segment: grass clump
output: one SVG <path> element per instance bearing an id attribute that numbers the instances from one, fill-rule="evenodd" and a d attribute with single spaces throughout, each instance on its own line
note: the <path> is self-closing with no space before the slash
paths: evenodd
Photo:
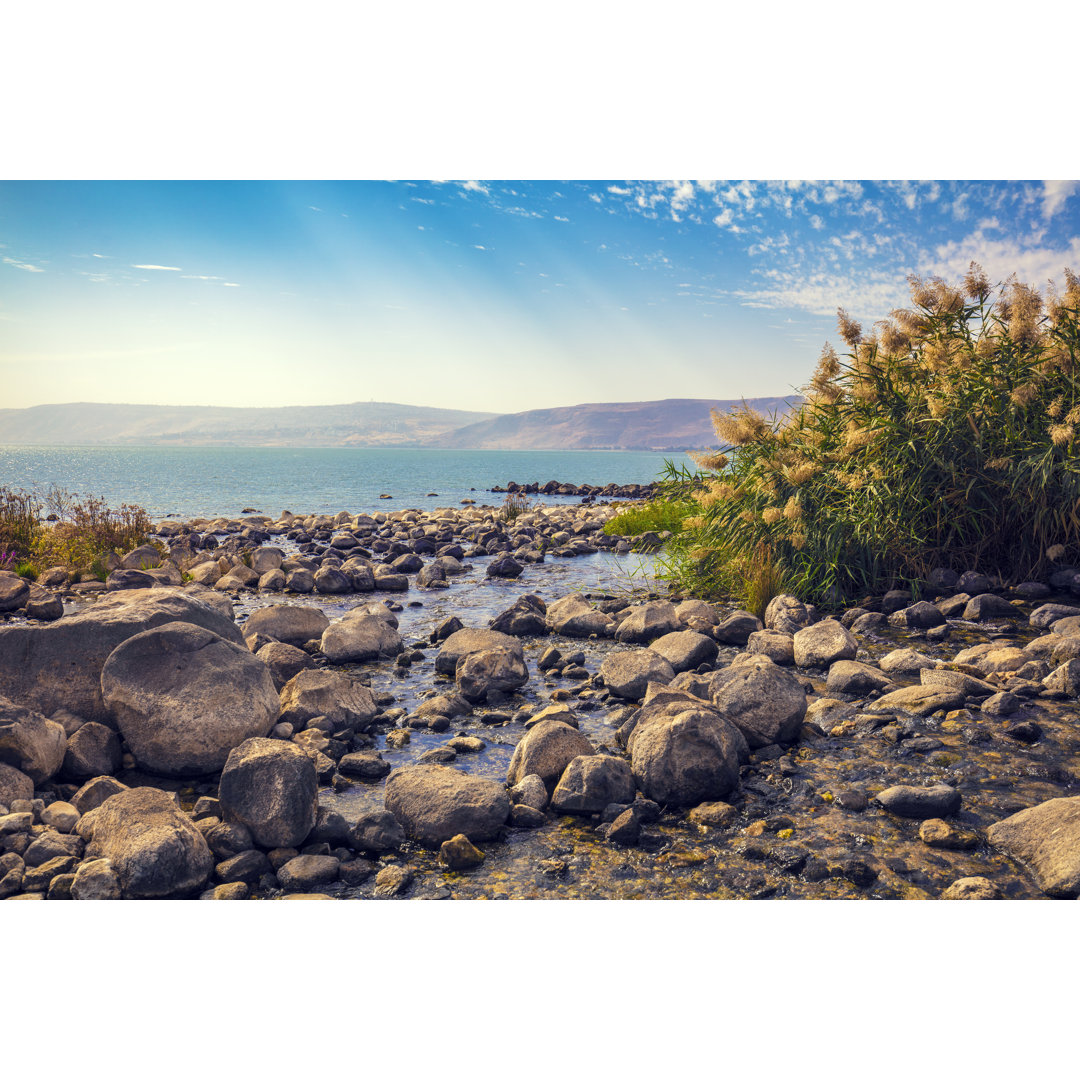
<path id="1" fill-rule="evenodd" d="M 645 503 L 627 507 L 606 523 L 603 530 L 607 536 L 637 536 L 649 531 L 661 532 L 667 530 L 674 534 L 681 531 L 684 519 L 695 510 L 695 504 L 688 500 L 670 500 L 659 498 Z"/>
<path id="2" fill-rule="evenodd" d="M 868 335 L 841 308 L 838 328 L 849 349 L 843 359 L 827 344 L 800 407 L 774 421 L 745 408 L 712 418 L 724 450 L 701 459 L 695 512 L 685 519 L 668 574 L 681 585 L 738 596 L 730 586 L 758 574 L 807 599 L 829 604 L 900 585 L 917 588 L 933 567 L 976 568 L 1014 581 L 1037 576 L 1055 559 L 1080 557 L 1080 279 L 1067 269 L 1065 294 L 1041 291 L 1012 279 L 995 290 L 974 262 L 961 286 L 911 277 L 912 309 L 894 311 Z"/>
<path id="3" fill-rule="evenodd" d="M 508 492 L 497 517 L 502 521 L 508 523 L 515 520 L 530 509 L 530 503 L 527 495 L 521 492 Z"/>

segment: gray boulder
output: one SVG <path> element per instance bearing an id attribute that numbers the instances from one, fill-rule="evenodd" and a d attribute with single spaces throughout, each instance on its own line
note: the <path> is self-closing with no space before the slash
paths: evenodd
<path id="1" fill-rule="evenodd" d="M 722 644 L 742 647 L 746 645 L 751 634 L 755 633 L 763 629 L 762 621 L 751 613 L 738 609 L 718 624 L 713 633 L 716 640 Z"/>
<path id="2" fill-rule="evenodd" d="M 319 638 L 329 625 L 328 617 L 318 608 L 296 604 L 277 604 L 256 610 L 249 615 L 243 629 L 245 635 L 260 633 L 279 641 L 298 647 L 310 640 Z"/>
<path id="3" fill-rule="evenodd" d="M 960 809 L 961 801 L 960 793 L 954 788 L 942 783 L 931 787 L 918 787 L 906 785 L 898 785 L 887 788 L 876 796 L 876 800 L 889 812 L 899 816 L 924 820 L 952 816 Z"/>
<path id="4" fill-rule="evenodd" d="M 635 785 L 630 766 L 624 759 L 602 754 L 578 756 L 569 762 L 551 796 L 551 807 L 560 814 L 600 814 L 610 803 L 629 803 L 634 799 Z"/>
<path id="5" fill-rule="evenodd" d="M 843 660 L 833 663 L 830 667 L 826 682 L 826 687 L 829 694 L 846 694 L 859 695 L 891 688 L 893 684 L 890 678 L 875 666 L 852 660 Z"/>
<path id="6" fill-rule="evenodd" d="M 255 651 L 256 658 L 267 665 L 275 690 L 280 691 L 288 681 L 301 671 L 315 668 L 314 662 L 309 655 L 297 647 L 278 641 L 271 641 Z"/>
<path id="7" fill-rule="evenodd" d="M 119 882 L 124 899 L 179 898 L 193 893 L 205 884 L 213 868 L 213 857 L 201 833 L 177 805 L 174 797 L 157 789 L 144 787 L 125 790 L 112 796 L 93 812 L 92 839 L 86 850 L 86 859 L 104 858 L 109 860 Z"/>
<path id="8" fill-rule="evenodd" d="M 473 842 L 494 839 L 510 814 L 510 802 L 502 786 L 492 781 L 440 765 L 417 765 L 393 771 L 386 781 L 385 808 L 400 822 L 408 836 L 428 846 L 435 846 L 459 834 L 464 834 Z"/>
<path id="9" fill-rule="evenodd" d="M 527 776 L 536 774 L 550 790 L 556 785 L 566 767 L 575 757 L 594 754 L 595 750 L 589 740 L 575 728 L 558 720 L 544 720 L 529 729 L 515 748 L 507 773 L 507 784 L 512 787 Z"/>
<path id="10" fill-rule="evenodd" d="M 653 601 L 634 607 L 618 626 L 615 632 L 615 640 L 622 643 L 646 644 L 661 636 L 680 630 L 682 626 L 674 605 L 668 601 Z"/>
<path id="11" fill-rule="evenodd" d="M 278 882 L 282 888 L 292 891 L 305 891 L 337 881 L 340 870 L 340 859 L 329 855 L 298 855 L 285 863 L 277 871 Z"/>
<path id="12" fill-rule="evenodd" d="M 30 594 L 30 583 L 11 571 L 0 571 L 0 613 L 15 611 L 25 604 Z"/>
<path id="13" fill-rule="evenodd" d="M 815 668 L 826 667 L 838 660 L 853 660 L 858 650 L 858 642 L 851 632 L 834 619 L 826 619 L 797 631 L 793 636 L 794 661 L 797 666 Z"/>
<path id="14" fill-rule="evenodd" d="M 132 754 L 142 768 L 167 776 L 194 776 L 221 770 L 231 750 L 246 739 L 267 734 L 278 719 L 278 699 L 268 669 L 245 648 L 198 626 L 176 622 L 137 634 L 114 649 L 101 672 L 103 702 L 111 710 Z"/>
<path id="15" fill-rule="evenodd" d="M 33 799 L 34 784 L 30 777 L 20 770 L 0 761 L 0 806 L 9 807 L 15 800 L 29 800 Z"/>
<path id="16" fill-rule="evenodd" d="M 1039 888 L 1049 896 L 1061 898 L 1075 898 L 1080 892 L 1080 797 L 1052 799 L 1019 812 L 991 826 L 986 833 L 991 846 L 1024 864 L 1031 872 Z"/>
<path id="17" fill-rule="evenodd" d="M 49 780 L 59 771 L 64 759 L 66 736 L 63 727 L 32 710 L 16 704 L 0 696 L 0 762 L 28 776 L 34 784 L 39 786 Z"/>
<path id="18" fill-rule="evenodd" d="M 939 607 L 926 601 L 919 601 L 890 614 L 887 621 L 889 625 L 917 629 L 927 629 L 944 624 L 947 620 Z"/>
<path id="19" fill-rule="evenodd" d="M 89 780 L 70 798 L 70 802 L 81 815 L 85 815 L 100 806 L 111 796 L 128 789 L 126 785 L 110 776 L 100 776 Z"/>
<path id="20" fill-rule="evenodd" d="M 765 656 L 741 656 L 729 667 L 710 675 L 708 684 L 714 706 L 742 732 L 751 749 L 772 743 L 788 743 L 795 739 L 805 715 L 807 704 L 805 691 L 800 681 L 791 672 L 776 665 Z"/>
<path id="21" fill-rule="evenodd" d="M 318 669 L 301 671 L 286 683 L 280 692 L 280 710 L 279 721 L 290 723 L 298 730 L 303 728 L 307 722 L 317 716 L 325 716 L 338 728 L 365 729 L 376 716 L 378 709 L 371 691 L 360 682 L 340 672 Z"/>
<path id="22" fill-rule="evenodd" d="M 436 657 L 435 664 L 436 671 L 443 674 L 454 676 L 460 659 L 470 654 L 498 647 L 504 647 L 509 649 L 524 661 L 524 655 L 520 641 L 509 635 L 490 630 L 474 628 L 463 628 L 453 633 L 445 639 Z"/>
<path id="23" fill-rule="evenodd" d="M 250 738 L 232 750 L 221 774 L 218 796 L 225 822 L 242 824 L 248 828 L 256 843 L 266 848 L 299 846 L 316 823 L 318 785 L 314 762 L 305 752 L 291 743 L 263 738 Z"/>
<path id="24" fill-rule="evenodd" d="M 692 630 L 673 632 L 662 636 L 653 641 L 649 648 L 668 662 L 676 674 L 695 669 L 703 663 L 710 664 L 714 662 L 718 654 L 718 646 L 712 638 Z"/>
<path id="25" fill-rule="evenodd" d="M 614 624 L 610 616 L 600 612 L 579 593 L 574 593 L 554 602 L 547 607 L 547 625 L 553 633 L 572 637 L 609 636 Z"/>
<path id="26" fill-rule="evenodd" d="M 790 665 L 795 662 L 794 643 L 794 638 L 792 634 L 785 631 L 769 629 L 752 632 L 747 638 L 745 647 L 748 654 L 766 656 L 776 664 L 783 665 Z"/>
<path id="27" fill-rule="evenodd" d="M 670 683 L 675 676 L 675 671 L 665 658 L 649 648 L 637 648 L 609 653 L 602 663 L 599 672 L 609 692 L 619 698 L 637 701 L 643 697 L 649 682 Z"/>
<path id="28" fill-rule="evenodd" d="M 529 636 L 540 636 L 548 633 L 547 616 L 547 607 L 543 599 L 531 594 L 519 598 L 512 606 L 495 617 L 490 624 L 490 629 L 516 637 Z"/>
<path id="29" fill-rule="evenodd" d="M 357 609 L 329 625 L 322 635 L 320 647 L 325 656 L 334 663 L 356 662 L 392 658 L 402 652 L 403 644 L 399 633 L 387 620 L 366 609 Z"/>
<path id="30" fill-rule="evenodd" d="M 351 830 L 351 844 L 357 850 L 377 855 L 389 851 L 397 850 L 405 843 L 406 837 L 404 830 L 393 814 L 385 810 L 367 812 L 358 819 Z"/>
<path id="31" fill-rule="evenodd" d="M 64 778 L 78 783 L 82 783 L 95 777 L 114 773 L 120 768 L 122 756 L 120 741 L 116 732 L 102 724 L 91 721 L 80 726 L 68 739 L 61 771 Z"/>
<path id="32" fill-rule="evenodd" d="M 812 617 L 805 605 L 795 597 L 789 594 L 781 594 L 772 598 L 766 608 L 764 622 L 765 628 L 780 630 L 792 634 L 812 623 Z"/>
<path id="33" fill-rule="evenodd" d="M 180 622 L 202 627 L 240 646 L 244 642 L 236 625 L 209 605 L 177 591 L 156 589 L 131 591 L 101 598 L 90 609 L 47 624 L 0 627 L 0 693 L 48 716 L 63 708 L 90 720 L 113 724 L 109 710 L 102 701 L 100 676 L 106 660 L 119 644 L 140 632 L 169 623 Z"/>
<path id="34" fill-rule="evenodd" d="M 498 646 L 467 654 L 459 660 L 456 667 L 455 678 L 460 693 L 468 701 L 475 703 L 485 700 L 489 692 L 509 693 L 525 685 L 528 680 L 528 671 L 519 645 L 516 649 Z"/>

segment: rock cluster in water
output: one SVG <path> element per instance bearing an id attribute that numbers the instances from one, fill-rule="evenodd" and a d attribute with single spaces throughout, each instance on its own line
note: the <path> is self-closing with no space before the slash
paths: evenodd
<path id="1" fill-rule="evenodd" d="M 517 866 L 507 835 L 520 835 L 532 861 L 516 895 L 601 895 L 1076 897 L 1080 891 L 1080 796 L 1074 771 L 1080 686 L 1080 603 L 1071 602 L 1072 576 L 1006 588 L 978 573 L 934 575 L 930 602 L 896 590 L 828 619 L 792 595 L 773 598 L 763 618 L 693 598 L 597 599 L 576 592 L 549 601 L 525 590 L 485 627 L 448 617 L 423 641 L 403 637 L 396 598 L 449 588 L 470 560 L 484 559 L 491 577 L 515 579 L 546 559 L 628 548 L 625 539 L 603 535 L 609 507 L 538 508 L 508 519 L 498 510 L 470 508 L 385 514 L 201 520 L 160 525 L 156 542 L 119 558 L 107 581 L 67 585 L 65 576 L 46 572 L 37 584 L 0 574 L 0 675 L 0 898 L 93 899 L 195 897 L 228 899 L 301 893 L 372 896 L 500 894 L 489 864 Z M 357 788 L 383 791 L 380 807 L 345 816 L 333 797 Z M 406 710 L 372 678 L 431 681 Z M 513 751 L 497 780 L 467 766 L 499 745 Z M 444 740 L 397 769 L 383 756 L 441 734 Z M 335 618 L 315 604 L 320 596 L 353 597 Z M 254 610 L 238 625 L 233 604 L 248 597 Z"/>

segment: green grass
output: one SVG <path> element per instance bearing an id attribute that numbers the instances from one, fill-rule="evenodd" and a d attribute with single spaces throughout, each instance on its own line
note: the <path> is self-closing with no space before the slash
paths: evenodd
<path id="1" fill-rule="evenodd" d="M 638 536 L 649 531 L 661 532 L 666 530 L 675 533 L 681 531 L 684 519 L 695 510 L 694 503 L 687 501 L 669 501 L 662 499 L 656 499 L 647 503 L 631 507 L 619 513 L 605 524 L 603 532 L 610 536 Z"/>

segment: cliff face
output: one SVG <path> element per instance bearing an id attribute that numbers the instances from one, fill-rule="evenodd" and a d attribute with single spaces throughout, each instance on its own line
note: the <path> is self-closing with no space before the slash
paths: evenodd
<path id="1" fill-rule="evenodd" d="M 433 440 L 432 445 L 449 448 L 506 449 L 643 449 L 668 450 L 698 449 L 717 445 L 711 419 L 711 409 L 727 411 L 740 405 L 742 400 L 668 399 L 648 402 L 588 404 L 510 414 L 468 425 Z M 798 398 L 767 397 L 746 400 L 748 404 L 766 415 L 787 410 Z"/>

